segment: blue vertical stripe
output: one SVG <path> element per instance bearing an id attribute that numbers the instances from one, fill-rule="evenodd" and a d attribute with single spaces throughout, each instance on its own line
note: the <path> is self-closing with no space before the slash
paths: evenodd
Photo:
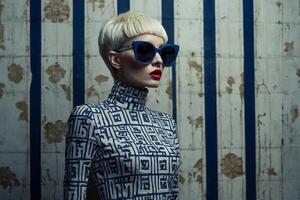
<path id="1" fill-rule="evenodd" d="M 31 0 L 30 1 L 30 64 L 32 76 L 32 79 L 30 87 L 30 184 L 31 198 L 32 200 L 41 199 L 41 141 L 41 1 Z"/>
<path id="2" fill-rule="evenodd" d="M 215 0 L 203 0 L 204 16 L 204 65 L 205 87 L 205 125 L 206 159 L 207 164 L 206 169 L 207 179 L 206 177 L 207 190 L 206 194 L 207 200 L 218 200 L 218 175 L 217 140 L 217 119 L 216 96 L 216 58 L 215 35 L 216 37 L 215 28 Z"/>
<path id="3" fill-rule="evenodd" d="M 130 10 L 130 0 L 118 0 L 117 3 L 117 11 L 118 15 L 128 11 Z"/>
<path id="4" fill-rule="evenodd" d="M 162 3 L 162 24 L 164 27 L 167 33 L 168 37 L 168 43 L 174 43 L 174 1 L 172 0 L 163 0 Z M 177 112 L 176 107 L 177 103 L 176 86 L 176 66 L 174 63 L 174 65 L 172 68 L 172 99 L 173 107 L 172 111 L 173 113 L 173 117 L 177 122 Z"/>
<path id="5" fill-rule="evenodd" d="M 84 12 L 84 7 L 85 1 L 77 0 L 73 2 L 73 106 L 76 106 L 84 103 L 85 101 L 85 81 L 84 48 Z"/>
<path id="6" fill-rule="evenodd" d="M 256 138 L 255 121 L 255 80 L 254 57 L 254 19 L 253 15 L 254 11 L 253 6 L 253 0 L 243 0 L 243 22 L 244 36 L 244 85 L 245 117 L 245 133 L 246 161 L 246 199 L 251 200 L 256 199 L 256 146 L 255 142 Z"/>

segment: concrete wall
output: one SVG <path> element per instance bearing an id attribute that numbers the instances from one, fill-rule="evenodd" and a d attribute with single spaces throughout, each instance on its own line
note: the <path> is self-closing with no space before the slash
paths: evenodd
<path id="1" fill-rule="evenodd" d="M 29 0 L 0 0 L 0 160 L 0 199 L 30 199 L 30 178 L 35 175 L 30 174 L 30 167 L 37 162 L 30 157 L 33 148 L 31 144 L 33 129 L 38 128 L 30 124 L 30 113 L 36 105 L 31 105 L 30 100 L 34 94 L 30 93 L 30 86 L 32 78 L 30 59 L 40 59 L 41 65 L 40 134 L 41 138 L 40 147 L 41 159 L 38 164 L 41 169 L 41 198 L 47 200 L 61 199 L 63 192 L 64 158 L 64 136 L 67 126 L 67 119 L 73 105 L 73 24 L 73 0 L 42 0 L 41 9 L 41 41 L 30 41 L 30 12 L 35 12 Z M 255 139 L 256 147 L 253 151 L 256 158 L 256 180 L 254 184 L 257 199 L 288 200 L 300 199 L 300 123 L 299 115 L 300 97 L 300 0 L 285 1 L 281 0 L 255 0 L 254 5 L 254 49 L 255 79 L 253 86 L 255 93 Z M 182 159 L 180 179 L 181 200 L 206 199 L 208 181 L 206 171 L 208 167 L 206 157 L 211 149 L 205 142 L 209 136 L 205 131 L 206 122 L 205 107 L 205 80 L 207 76 L 204 72 L 204 19 L 203 12 L 205 8 L 202 0 L 175 0 L 174 5 L 174 39 L 181 47 L 176 69 L 176 77 L 172 73 L 172 69 L 166 69 L 160 88 L 151 90 L 148 99 L 148 106 L 172 114 L 174 107 L 176 112 Z M 215 0 L 215 22 L 216 62 L 216 76 L 217 150 L 218 188 L 216 192 L 220 200 L 237 200 L 246 199 L 246 148 L 247 140 L 245 136 L 245 114 L 244 45 L 243 11 L 243 2 L 239 0 Z M 118 2 L 114 0 L 86 0 L 85 5 L 84 35 L 85 89 L 85 102 L 103 101 L 109 93 L 113 81 L 98 53 L 97 40 L 98 32 L 103 22 L 117 14 Z M 154 0 L 148 1 L 130 0 L 130 9 L 147 14 L 162 22 L 162 4 L 171 1 Z M 32 57 L 31 44 L 41 43 L 41 57 Z M 176 93 L 172 91 L 172 78 L 176 78 Z M 123 5 L 127 1 L 118 1 Z"/>

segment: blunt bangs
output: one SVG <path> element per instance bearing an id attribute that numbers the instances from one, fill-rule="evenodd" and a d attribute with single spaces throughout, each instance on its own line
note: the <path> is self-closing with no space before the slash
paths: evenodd
<path id="1" fill-rule="evenodd" d="M 133 11 L 129 11 L 118 16 L 112 19 L 105 23 L 105 24 L 100 31 L 99 35 L 98 40 L 99 51 L 103 59 L 113 76 L 114 76 L 114 71 L 109 61 L 107 56 L 110 51 L 120 48 L 124 43 L 130 39 L 140 35 L 146 34 L 150 34 L 158 36 L 162 38 L 165 44 L 167 42 L 168 38 L 165 30 L 161 24 L 156 20 L 150 17 L 141 14 L 137 14 L 137 13 Z"/>

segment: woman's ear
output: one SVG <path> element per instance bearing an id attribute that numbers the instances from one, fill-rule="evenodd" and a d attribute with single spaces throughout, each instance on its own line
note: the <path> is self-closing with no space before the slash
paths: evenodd
<path id="1" fill-rule="evenodd" d="M 120 59 L 117 52 L 113 51 L 110 51 L 108 54 L 108 58 L 111 64 L 111 66 L 117 69 L 120 69 L 121 68 Z"/>

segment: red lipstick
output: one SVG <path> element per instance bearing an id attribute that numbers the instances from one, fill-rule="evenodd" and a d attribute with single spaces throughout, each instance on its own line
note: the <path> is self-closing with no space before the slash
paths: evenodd
<path id="1" fill-rule="evenodd" d="M 161 78 L 162 72 L 160 69 L 157 69 L 155 70 L 150 73 L 149 74 L 152 79 L 159 80 Z"/>

